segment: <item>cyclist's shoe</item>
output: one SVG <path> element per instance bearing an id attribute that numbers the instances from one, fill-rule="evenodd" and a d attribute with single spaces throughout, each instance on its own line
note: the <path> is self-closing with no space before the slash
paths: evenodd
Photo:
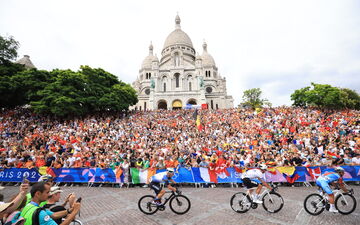
<path id="1" fill-rule="evenodd" d="M 331 208 L 330 206 L 329 212 L 338 213 L 338 210 L 335 208 Z"/>
<path id="2" fill-rule="evenodd" d="M 261 204 L 264 202 L 260 200 L 261 199 L 255 198 L 253 200 L 254 203 Z"/>
<path id="3" fill-rule="evenodd" d="M 162 205 L 161 200 L 153 200 L 153 202 L 151 203 L 158 205 L 156 206 L 161 206 Z"/>

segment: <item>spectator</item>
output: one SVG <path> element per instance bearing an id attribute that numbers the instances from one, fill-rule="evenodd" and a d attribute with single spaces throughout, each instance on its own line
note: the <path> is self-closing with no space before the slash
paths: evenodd
<path id="1" fill-rule="evenodd" d="M 31 198 L 32 196 L 31 202 L 26 205 L 22 211 L 21 216 L 26 219 L 25 225 L 28 225 L 33 223 L 33 214 L 36 213 L 36 209 L 38 209 L 40 203 L 45 201 L 48 199 L 50 190 L 50 186 L 48 183 L 42 182 L 38 182 L 32 186 L 31 193 Z M 44 224 L 55 225 L 57 224 L 51 217 L 54 213 L 48 210 L 40 210 L 40 211 L 37 216 L 36 214 L 34 217 L 39 220 L 40 225 Z M 67 225 L 71 223 L 80 209 L 81 204 L 77 202 L 73 204 L 73 208 L 72 210 L 65 220 L 60 224 L 63 225 Z"/>
<path id="2" fill-rule="evenodd" d="M 46 205 L 44 205 L 44 208 L 48 209 L 53 212 L 58 214 L 56 218 L 53 213 L 52 218 L 57 224 L 62 224 L 62 219 L 66 217 L 67 215 L 71 213 L 76 198 L 75 194 L 72 193 L 67 196 L 64 203 L 60 205 L 55 204 L 60 201 L 62 191 L 59 186 L 55 186 L 50 188 L 50 190 L 48 200 Z M 65 207 L 69 202 L 69 207 L 67 210 Z"/>

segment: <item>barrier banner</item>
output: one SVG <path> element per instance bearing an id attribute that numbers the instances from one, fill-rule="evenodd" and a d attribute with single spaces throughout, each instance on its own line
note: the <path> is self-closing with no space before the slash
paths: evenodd
<path id="1" fill-rule="evenodd" d="M 214 169 L 198 167 L 180 167 L 175 169 L 173 179 L 179 183 L 241 183 L 241 176 L 245 169 L 234 167 L 222 167 Z M 102 182 L 111 183 L 123 183 L 125 178 L 122 169 L 118 168 L 114 170 L 110 168 L 62 168 L 58 169 L 52 168 L 47 168 L 46 171 L 55 177 L 55 182 L 68 182 L 81 183 L 94 182 L 98 183 Z M 334 167 L 318 166 L 316 167 L 277 167 L 269 168 L 265 175 L 267 182 L 286 182 L 290 183 L 299 182 L 314 182 L 321 174 L 334 171 Z M 0 170 L 0 182 L 22 182 L 25 174 L 31 182 L 36 182 L 41 175 L 37 169 L 15 168 Z M 148 183 L 149 179 L 157 173 L 159 177 L 166 174 L 166 170 L 146 169 L 130 168 L 130 172 L 132 179 L 132 183 L 136 184 L 141 183 Z M 341 166 L 345 169 L 344 181 L 360 181 L 360 166 Z"/>
<path id="2" fill-rule="evenodd" d="M 34 169 L 20 168 L 11 168 L 9 169 L 5 169 L 1 171 L 0 172 L 0 181 L 5 182 L 22 182 L 24 177 L 28 177 L 26 178 L 31 182 L 37 182 L 41 175 L 39 174 L 38 170 Z"/>
<path id="3" fill-rule="evenodd" d="M 124 175 L 122 174 L 119 175 L 119 172 L 110 168 L 104 168 L 106 169 L 98 168 L 62 168 L 58 169 L 52 169 L 55 174 L 55 181 L 58 182 L 71 182 L 84 183 L 91 182 L 100 182 L 117 183 L 124 182 Z"/>

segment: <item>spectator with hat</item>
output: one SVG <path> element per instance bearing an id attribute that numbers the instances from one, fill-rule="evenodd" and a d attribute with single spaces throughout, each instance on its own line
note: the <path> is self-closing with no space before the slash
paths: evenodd
<path id="1" fill-rule="evenodd" d="M 62 219 L 72 212 L 74 203 L 76 198 L 75 194 L 73 193 L 69 194 L 66 198 L 64 203 L 60 205 L 57 205 L 61 197 L 61 193 L 64 192 L 57 186 L 55 186 L 50 188 L 49 197 L 45 206 L 44 204 L 44 208 L 48 209 L 54 213 L 51 217 L 57 224 L 61 224 L 62 223 Z M 67 210 L 65 207 L 69 202 L 69 207 Z"/>

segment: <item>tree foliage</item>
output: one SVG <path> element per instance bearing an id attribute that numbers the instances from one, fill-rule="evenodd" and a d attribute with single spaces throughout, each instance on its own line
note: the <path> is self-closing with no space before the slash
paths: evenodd
<path id="1" fill-rule="evenodd" d="M 359 109 L 360 105 L 360 97 L 355 91 L 345 88 L 341 89 L 327 84 L 321 84 L 311 83 L 312 86 L 305 87 L 294 91 L 294 92 L 291 96 L 291 100 L 294 101 L 292 105 L 301 107 L 312 106 L 327 109 L 342 109 L 346 108 L 353 109 Z"/>
<path id="2" fill-rule="evenodd" d="M 251 107 L 254 109 L 257 108 L 261 108 L 266 105 L 271 107 L 271 103 L 266 99 L 262 99 L 261 96 L 262 92 L 260 88 L 253 88 L 251 89 L 245 90 L 243 94 L 243 105 Z"/>
<path id="3" fill-rule="evenodd" d="M 0 36 L 0 62 L 1 64 L 6 62 L 9 61 L 16 59 L 18 55 L 17 54 L 17 50 L 19 46 L 19 44 L 12 36 L 6 37 L 4 37 Z"/>
<path id="4" fill-rule="evenodd" d="M 117 77 L 101 69 L 94 69 L 88 66 L 82 66 L 78 72 L 74 72 L 70 70 L 55 70 L 50 73 L 54 80 L 42 90 L 37 93 L 39 100 L 30 102 L 33 108 L 34 108 L 35 112 L 43 114 L 51 114 L 62 117 L 80 116 L 91 113 L 109 111 L 114 111 L 127 110 L 129 106 L 136 104 L 138 100 L 137 99 L 136 91 L 129 85 L 118 80 Z"/>
<path id="5" fill-rule="evenodd" d="M 9 61 L 5 61 L 2 63 L 0 63 L 0 107 L 13 107 L 19 105 L 21 105 L 21 99 L 20 101 L 17 93 L 17 89 L 14 84 L 12 79 L 14 75 L 20 72 L 25 70 L 25 67 L 22 65 L 13 63 Z"/>

